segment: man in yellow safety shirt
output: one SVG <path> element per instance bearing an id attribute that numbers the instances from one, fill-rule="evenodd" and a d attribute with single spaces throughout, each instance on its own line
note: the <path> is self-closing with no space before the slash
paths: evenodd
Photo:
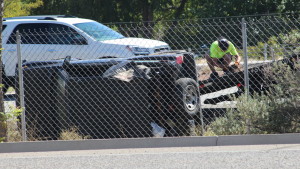
<path id="1" fill-rule="evenodd" d="M 241 58 L 238 53 L 235 47 L 231 42 L 226 39 L 222 37 L 215 41 L 213 42 L 210 47 L 210 55 L 205 55 L 208 65 L 212 72 L 210 76 L 210 78 L 216 78 L 219 76 L 215 69 L 215 66 L 221 68 L 224 72 L 226 74 L 230 73 L 232 71 L 229 65 L 231 63 L 233 55 L 235 59 L 235 65 L 239 66 L 238 65 L 240 64 Z"/>

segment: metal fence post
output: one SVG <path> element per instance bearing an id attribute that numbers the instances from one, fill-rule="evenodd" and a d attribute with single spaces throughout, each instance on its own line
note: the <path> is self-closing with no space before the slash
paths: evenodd
<path id="1" fill-rule="evenodd" d="M 242 22 L 242 31 L 243 47 L 244 63 L 244 76 L 245 88 L 247 96 L 249 96 L 249 82 L 248 61 L 247 44 L 247 31 L 245 19 L 243 17 Z"/>
<path id="2" fill-rule="evenodd" d="M 245 86 L 246 96 L 249 97 L 249 78 L 248 65 L 248 61 L 247 44 L 247 27 L 245 19 L 243 17 L 242 22 L 242 31 L 243 47 L 244 63 L 244 78 Z M 247 134 L 250 134 L 250 120 L 248 119 L 246 119 L 247 127 Z"/>
<path id="3" fill-rule="evenodd" d="M 21 46 L 21 37 L 19 31 L 16 32 L 17 42 L 17 48 L 18 62 L 18 66 L 19 88 L 20 104 L 22 111 L 21 118 L 22 136 L 22 141 L 27 141 L 26 130 L 25 112 L 24 95 L 23 77 L 22 64 Z"/>

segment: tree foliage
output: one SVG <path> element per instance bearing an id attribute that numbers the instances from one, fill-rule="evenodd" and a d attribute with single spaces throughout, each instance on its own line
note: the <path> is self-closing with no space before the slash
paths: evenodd
<path id="1" fill-rule="evenodd" d="M 263 14 L 289 12 L 300 12 L 300 6 L 297 0 L 276 0 L 272 1 L 268 0 L 253 0 L 247 1 L 233 0 L 229 1 L 209 0 L 133 0 L 57 0 L 43 0 L 44 5 L 33 11 L 33 14 L 66 14 L 75 15 L 81 17 L 88 18 L 103 22 L 120 22 L 143 21 L 154 21 L 176 19 L 187 19 L 209 17 L 216 17 L 235 16 L 244 15 Z"/>
<path id="2" fill-rule="evenodd" d="M 118 22 L 141 21 L 150 21 L 166 19 L 174 18 L 178 18 L 185 11 L 185 6 L 188 2 L 188 0 L 123 0 L 96 0 L 98 1 L 90 0 L 43 0 L 44 5 L 35 10 L 34 10 L 33 14 L 65 14 L 74 15 L 80 17 L 88 18 L 103 22 Z"/>
<path id="3" fill-rule="evenodd" d="M 31 10 L 35 8 L 39 7 L 43 5 L 43 1 L 41 0 L 5 0 L 4 3 L 4 17 L 24 16 L 32 14 L 31 13 Z"/>

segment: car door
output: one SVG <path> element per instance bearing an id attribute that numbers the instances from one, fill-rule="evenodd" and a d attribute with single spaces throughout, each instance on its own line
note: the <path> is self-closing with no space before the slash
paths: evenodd
<path id="1" fill-rule="evenodd" d="M 84 52 L 88 46 L 88 41 L 80 34 L 77 31 L 70 27 L 66 25 L 60 24 L 49 24 L 47 33 L 48 31 L 49 42 L 47 48 L 47 52 L 50 52 L 54 55 L 52 57 L 55 59 L 63 59 L 67 56 L 71 56 L 72 58 L 83 59 Z"/>

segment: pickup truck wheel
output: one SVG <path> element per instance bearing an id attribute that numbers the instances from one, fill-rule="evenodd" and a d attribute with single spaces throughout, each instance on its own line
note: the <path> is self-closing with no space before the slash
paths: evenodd
<path id="1" fill-rule="evenodd" d="M 175 104 L 176 118 L 178 134 L 181 135 L 190 135 L 190 122 L 188 121 L 194 120 L 193 116 L 199 111 L 200 97 L 198 86 L 196 81 L 190 78 L 182 78 L 177 80 L 175 84 L 176 84 Z"/>
<path id="2" fill-rule="evenodd" d="M 175 96 L 176 101 L 176 105 L 175 105 L 178 110 L 186 115 L 194 115 L 199 111 L 200 97 L 197 82 L 194 80 L 190 78 L 181 78 L 176 81 L 176 98 Z"/>

